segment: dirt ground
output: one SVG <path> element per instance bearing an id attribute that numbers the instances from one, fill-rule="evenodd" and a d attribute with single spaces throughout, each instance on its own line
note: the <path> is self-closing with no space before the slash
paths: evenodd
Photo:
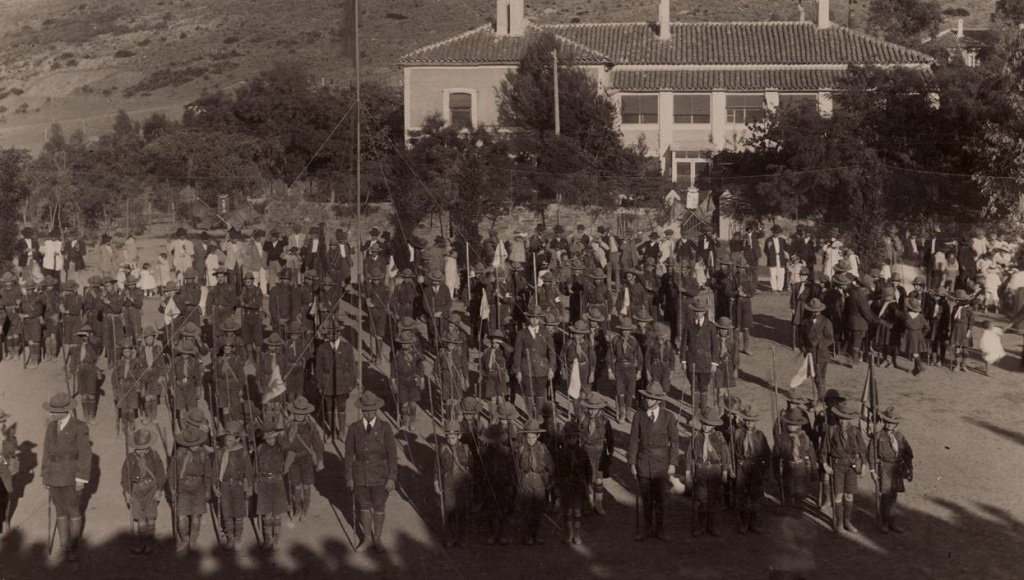
<path id="1" fill-rule="evenodd" d="M 156 531 L 161 545 L 154 556 L 132 556 L 129 517 L 120 491 L 119 475 L 126 443 L 115 437 L 110 388 L 105 385 L 96 425 L 91 430 L 96 463 L 86 495 L 84 546 L 81 561 L 74 566 L 47 557 L 48 501 L 38 472 L 47 417 L 41 402 L 66 387 L 60 363 L 48 363 L 28 372 L 17 362 L 0 363 L 0 405 L 18 426 L 22 472 L 16 477 L 13 529 L 0 536 L 0 580 L 74 575 L 85 578 L 216 578 L 323 577 L 329 574 L 374 578 L 702 578 L 1021 578 L 1021 556 L 1015 551 L 1024 532 L 1024 502 L 1019 495 L 1023 433 L 1020 420 L 1024 406 L 1024 374 L 1020 370 L 1021 335 L 1007 335 L 1003 344 L 1010 353 L 986 378 L 976 371 L 961 373 L 930 367 L 919 377 L 888 368 L 877 371 L 882 406 L 896 405 L 905 417 L 902 428 L 915 452 L 915 479 L 900 498 L 900 517 L 908 532 L 898 537 L 875 532 L 871 480 L 863 475 L 856 504 L 860 534 L 837 536 L 828 528 L 829 509 L 800 519 L 779 516 L 773 498 L 764 499 L 765 536 L 738 535 L 734 512 L 718 518 L 725 537 L 694 539 L 690 536 L 690 497 L 670 496 L 668 526 L 674 541 L 633 543 L 635 495 L 623 453 L 628 425 L 616 425 L 617 450 L 606 502 L 608 516 L 585 518 L 582 547 L 565 545 L 557 515 L 545 521 L 546 546 L 486 546 L 477 524 L 465 548 L 444 551 L 439 540 L 440 510 L 434 487 L 434 438 L 429 420 L 421 413 L 414 431 L 399 436 L 399 489 L 389 500 L 384 541 L 389 549 L 385 555 L 355 554 L 351 496 L 345 488 L 340 448 L 328 443 L 325 471 L 318 473 L 310 516 L 305 522 L 285 523 L 280 548 L 271 556 L 257 550 L 252 527 L 248 527 L 240 550 L 232 555 L 219 550 L 209 517 L 205 518 L 200 551 L 183 557 L 175 557 L 168 506 L 162 502 Z M 788 297 L 765 292 L 754 298 L 755 326 L 751 355 L 742 357 L 738 396 L 762 411 L 761 429 L 770 434 L 773 354 L 780 386 L 787 383 L 801 361 L 789 347 Z M 853 370 L 836 363 L 829 368 L 829 384 L 854 400 L 860 397 L 866 366 Z M 375 365 L 365 365 L 365 385 L 389 401 L 384 413 L 393 421 L 395 405 L 385 377 Z M 145 306 L 146 320 L 155 321 L 157 301 L 149 298 Z M 157 242 L 140 239 L 144 258 L 149 258 Z M 161 410 L 160 429 L 169 440 L 168 416 Z M 676 395 L 686 379 L 679 373 L 673 380 Z"/>

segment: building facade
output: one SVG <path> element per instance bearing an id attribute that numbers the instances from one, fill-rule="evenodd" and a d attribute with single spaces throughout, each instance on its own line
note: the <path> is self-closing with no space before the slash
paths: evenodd
<path id="1" fill-rule="evenodd" d="M 664 171 L 685 185 L 707 169 L 711 152 L 739 146 L 747 131 L 746 123 L 762 118 L 768 109 L 812 102 L 824 115 L 832 112 L 831 91 L 850 65 L 904 66 L 927 69 L 932 60 L 925 54 L 830 23 L 828 0 L 820 0 L 815 19 L 789 22 L 671 22 L 670 0 L 661 0 L 658 22 L 536 25 L 525 19 L 523 0 L 497 0 L 496 22 L 408 53 L 399 61 L 404 71 L 405 135 L 410 141 L 426 117 L 439 113 L 454 127 L 497 123 L 497 89 L 507 73 L 515 69 L 532 35 L 543 31 L 552 32 L 559 44 L 560 60 L 568 60 L 594 74 L 599 86 L 617 105 L 619 127 L 627 145 L 643 139 L 652 155 L 660 157 Z"/>

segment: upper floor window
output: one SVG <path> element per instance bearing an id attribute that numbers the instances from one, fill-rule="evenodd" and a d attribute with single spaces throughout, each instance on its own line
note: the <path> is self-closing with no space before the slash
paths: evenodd
<path id="1" fill-rule="evenodd" d="M 706 124 L 710 123 L 711 110 L 710 95 L 674 95 L 674 122 L 677 124 Z"/>
<path id="2" fill-rule="evenodd" d="M 782 109 L 790 107 L 799 107 L 806 103 L 809 103 L 817 107 L 817 94 L 802 94 L 792 93 L 790 94 L 779 94 L 779 108 Z"/>
<path id="3" fill-rule="evenodd" d="M 623 124 L 654 124 L 658 123 L 658 95 L 621 95 L 621 115 Z"/>
<path id="4" fill-rule="evenodd" d="M 765 111 L 764 106 L 764 95 L 756 94 L 758 95 L 726 95 L 726 119 L 728 123 L 743 124 L 760 121 L 764 118 Z"/>
<path id="5" fill-rule="evenodd" d="M 449 121 L 451 126 L 456 129 L 473 129 L 473 117 L 472 96 L 470 93 L 458 92 L 448 93 L 448 99 Z"/>

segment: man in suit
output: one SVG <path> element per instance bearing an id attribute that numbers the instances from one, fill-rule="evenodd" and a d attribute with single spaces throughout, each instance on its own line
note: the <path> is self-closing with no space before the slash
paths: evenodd
<path id="1" fill-rule="evenodd" d="M 347 401 L 350 393 L 358 388 L 356 364 L 361 364 L 352 345 L 341 336 L 341 325 L 332 317 L 323 323 L 321 328 L 326 340 L 317 347 L 315 362 L 316 389 L 322 398 L 321 406 L 330 418 L 329 423 L 332 437 L 337 439 L 345 425 L 345 413 Z M 274 334 L 267 341 L 274 339 L 279 346 L 283 344 L 282 340 Z"/>
<path id="2" fill-rule="evenodd" d="M 669 477 L 675 474 L 679 452 L 677 418 L 661 404 L 668 398 L 660 383 L 652 382 L 647 388 L 639 391 L 645 402 L 644 413 L 635 415 L 630 432 L 627 458 L 631 473 L 637 480 L 638 492 L 642 499 L 644 514 L 644 528 L 638 529 L 634 540 L 640 542 L 652 536 L 664 541 L 671 541 L 664 527 L 664 507 L 666 490 L 669 484 Z"/>
<path id="3" fill-rule="evenodd" d="M 47 428 L 43 448 L 41 473 L 44 484 L 50 492 L 50 498 L 57 516 L 56 525 L 64 558 L 70 562 L 78 561 L 77 548 L 82 533 L 81 494 L 90 477 L 92 466 L 92 453 L 88 426 L 72 415 L 77 402 L 67 394 L 62 392 L 55 395 L 42 406 L 50 415 L 51 420 Z"/>
<path id="4" fill-rule="evenodd" d="M 868 274 L 864 274 L 858 279 L 853 279 L 853 284 L 846 301 L 845 310 L 846 328 L 848 336 L 847 349 L 853 366 L 858 365 L 861 361 L 862 344 L 869 328 L 878 322 L 878 317 L 871 309 L 869 297 L 869 292 L 874 286 L 874 279 Z"/>
<path id="5" fill-rule="evenodd" d="M 208 255 L 213 249 L 209 242 L 209 234 L 205 231 L 198 234 L 198 238 L 193 244 L 192 262 L 191 266 L 197 273 L 200 280 L 208 280 L 207 275 L 206 260 Z"/>
<path id="6" fill-rule="evenodd" d="M 827 367 L 830 360 L 830 350 L 834 342 L 834 332 L 832 324 L 829 318 L 821 313 L 825 310 L 825 306 L 818 298 L 813 297 L 804 305 L 800 323 L 802 336 L 801 343 L 801 348 L 804 354 L 811 354 L 816 368 L 817 384 L 819 398 L 823 397 L 826 387 L 826 377 Z"/>
<path id="7" fill-rule="evenodd" d="M 385 403 L 371 391 L 364 391 L 356 404 L 363 417 L 350 424 L 346 438 L 345 463 L 348 489 L 353 492 L 358 511 L 359 522 L 363 530 L 363 538 L 356 550 L 360 553 L 370 547 L 379 552 L 385 552 L 381 539 L 385 516 L 385 509 L 388 496 L 395 488 L 398 471 L 397 464 L 397 450 L 394 433 L 389 423 L 378 417 L 378 411 Z"/>
<path id="8" fill-rule="evenodd" d="M 705 413 L 708 400 L 708 388 L 712 374 L 717 372 L 720 347 L 715 326 L 707 317 L 708 305 L 702 300 L 696 300 L 689 306 L 694 315 L 693 320 L 688 324 L 682 338 L 681 352 L 683 353 L 682 368 L 686 370 L 688 378 L 694 389 L 694 399 L 692 403 L 694 418 Z"/>
<path id="9" fill-rule="evenodd" d="M 514 350 L 513 367 L 517 381 L 526 400 L 527 412 L 530 418 L 540 418 L 539 414 L 545 398 L 548 381 L 553 380 L 557 357 L 553 340 L 548 330 L 541 323 L 544 314 L 536 305 L 532 305 L 526 315 L 528 325 L 519 331 L 516 337 Z"/>
<path id="10" fill-rule="evenodd" d="M 452 300 L 451 292 L 444 283 L 443 273 L 439 270 L 432 270 L 428 276 L 429 284 L 422 289 L 423 311 L 427 318 L 428 336 L 431 347 L 439 347 L 438 342 L 440 329 L 451 312 Z"/>
<path id="11" fill-rule="evenodd" d="M 773 292 L 782 292 L 785 280 L 785 271 L 786 261 L 788 257 L 788 249 L 786 241 L 779 236 L 782 232 L 782 228 L 776 224 L 771 227 L 772 236 L 765 241 L 764 252 L 769 270 L 770 276 L 770 285 Z"/>

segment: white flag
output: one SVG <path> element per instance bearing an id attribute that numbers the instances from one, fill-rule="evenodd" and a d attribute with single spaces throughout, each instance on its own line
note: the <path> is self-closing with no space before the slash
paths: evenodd
<path id="1" fill-rule="evenodd" d="M 794 389 L 802 385 L 806 380 L 815 378 L 815 371 L 813 363 L 812 355 L 808 353 L 800 367 L 790 381 L 790 389 Z"/>
<path id="2" fill-rule="evenodd" d="M 479 315 L 480 320 L 488 321 L 490 314 L 490 308 L 488 296 L 487 291 L 483 292 L 480 306 Z"/>
<path id="3" fill-rule="evenodd" d="M 578 359 L 573 361 L 568 386 L 568 396 L 573 399 L 579 399 L 581 392 L 581 384 L 579 364 Z"/>
<path id="4" fill-rule="evenodd" d="M 264 405 L 282 394 L 286 391 L 286 386 L 282 378 L 279 365 L 275 362 L 272 365 L 272 370 L 267 389 L 264 393 L 262 401 Z"/>

